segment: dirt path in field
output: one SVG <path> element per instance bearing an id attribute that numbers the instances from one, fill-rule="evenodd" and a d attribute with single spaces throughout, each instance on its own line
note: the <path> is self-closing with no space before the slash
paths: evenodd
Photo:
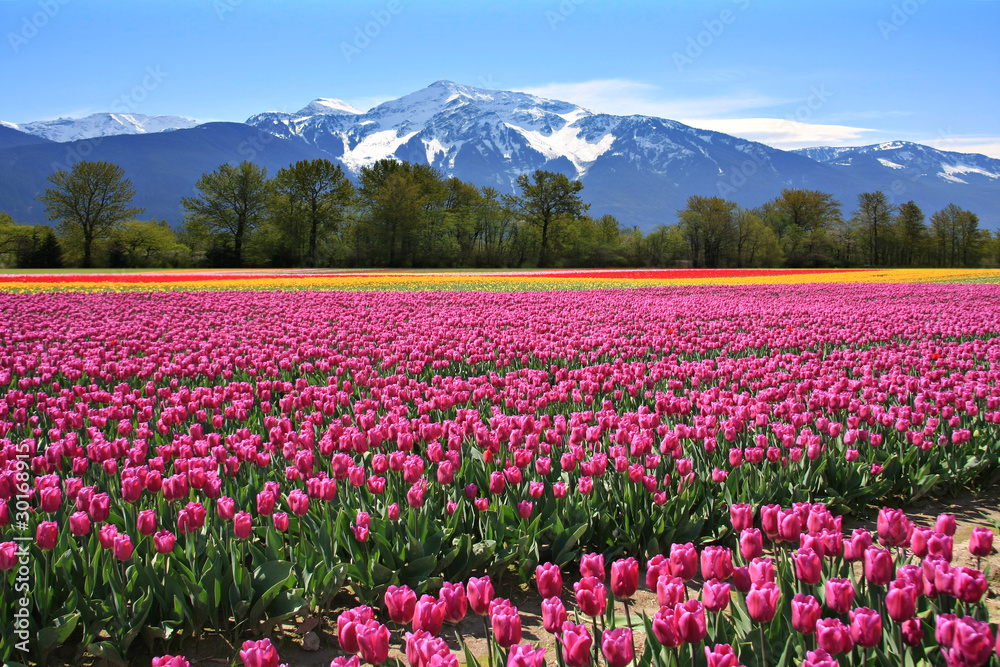
<path id="1" fill-rule="evenodd" d="M 953 566 L 977 567 L 976 559 L 968 551 L 969 538 L 973 527 L 984 526 L 1000 533 L 1000 484 L 994 484 L 975 495 L 966 493 L 952 499 L 920 501 L 909 505 L 900 505 L 916 525 L 933 527 L 939 513 L 955 514 L 957 527 L 954 539 Z M 335 615 L 313 631 L 315 635 L 307 639 L 314 644 L 318 638 L 318 649 L 311 651 L 303 650 L 303 636 L 295 626 L 287 625 L 270 637 L 277 647 L 282 661 L 292 667 L 328 667 L 333 659 L 341 655 L 336 637 L 336 619 Z M 496 596 L 509 598 L 521 613 L 523 641 L 545 647 L 547 656 L 555 656 L 554 637 L 544 629 L 541 616 L 541 600 L 533 586 L 518 584 L 513 577 L 498 583 Z M 455 636 L 459 635 L 477 657 L 485 664 L 486 644 L 483 619 L 470 613 L 459 625 L 446 625 L 441 633 L 464 664 L 464 659 Z M 187 656 L 193 665 L 228 665 L 239 651 L 220 638 L 209 638 L 202 642 L 192 651 L 190 646 L 185 646 Z M 982 568 L 990 582 L 987 603 L 991 622 L 1000 622 L 1000 556 L 995 547 L 993 555 L 982 560 Z M 655 593 L 640 589 L 631 605 L 633 622 L 637 622 L 643 612 L 651 617 L 659 608 Z M 874 530 L 877 510 L 866 517 L 845 517 L 845 533 L 858 526 Z M 393 634 L 391 659 L 398 656 L 404 665 L 408 664 L 400 649 L 404 641 L 398 631 Z M 573 596 L 572 583 L 576 578 L 564 572 L 565 587 L 563 597 L 569 607 Z M 644 638 L 640 631 L 636 631 L 635 641 L 640 647 Z M 619 616 L 624 613 L 619 603 L 616 612 Z M 644 572 L 640 572 L 640 584 L 644 578 Z M 148 659 L 138 664 L 149 664 Z M 999 538 L 994 547 L 1000 546 Z M 693 595 L 699 594 L 692 587 Z"/>

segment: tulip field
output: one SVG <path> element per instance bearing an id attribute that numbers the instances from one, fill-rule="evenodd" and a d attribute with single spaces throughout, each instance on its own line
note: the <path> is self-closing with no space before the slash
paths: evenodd
<path id="1" fill-rule="evenodd" d="M 500 273 L 192 272 L 137 274 L 0 274 L 0 656 L 8 665 L 196 665 L 206 637 L 233 647 L 225 664 L 278 667 L 306 624 L 337 667 L 383 664 L 418 667 L 677 667 L 1000 665 L 1000 634 L 986 602 L 998 594 L 995 526 L 982 524 L 958 540 L 954 515 L 916 521 L 901 506 L 963 492 L 1000 500 L 1000 272 L 983 270 L 719 271 L 652 270 Z M 540 619 L 530 620 L 513 599 L 518 590 L 540 599 Z"/>

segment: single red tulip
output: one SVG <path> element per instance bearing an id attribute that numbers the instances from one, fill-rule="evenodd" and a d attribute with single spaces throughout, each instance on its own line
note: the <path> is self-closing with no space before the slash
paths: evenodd
<path id="1" fill-rule="evenodd" d="M 604 582 L 606 576 L 604 558 L 602 554 L 597 554 L 591 553 L 582 555 L 580 565 L 580 571 L 581 577 L 596 577 L 600 582 Z"/>
<path id="2" fill-rule="evenodd" d="M 795 574 L 797 579 L 801 582 L 807 585 L 814 585 L 819 583 L 822 577 L 822 563 L 821 558 L 812 548 L 806 547 L 792 553 L 792 557 L 795 565 Z"/>
<path id="3" fill-rule="evenodd" d="M 89 534 L 91 527 L 91 523 L 88 513 L 81 511 L 77 511 L 70 515 L 69 519 L 69 523 L 71 534 L 75 536 L 83 536 Z"/>
<path id="4" fill-rule="evenodd" d="M 233 523 L 234 535 L 239 539 L 248 539 L 252 533 L 252 518 L 248 511 L 241 511 L 234 516 L 234 525 Z"/>
<path id="5" fill-rule="evenodd" d="M 161 530 L 156 532 L 153 537 L 154 547 L 157 552 L 163 554 L 171 553 L 174 550 L 176 542 L 176 536 L 172 533 L 166 530 Z"/>
<path id="6" fill-rule="evenodd" d="M 992 549 L 994 537 L 992 530 L 982 527 L 974 527 L 972 531 L 969 544 L 969 550 L 972 555 L 979 557 L 984 557 L 988 556 L 992 553 Z"/>
<path id="7" fill-rule="evenodd" d="M 712 648 L 705 646 L 705 651 L 707 667 L 741 667 L 739 659 L 731 645 L 727 644 L 717 644 Z"/>
<path id="8" fill-rule="evenodd" d="M 730 517 L 734 532 L 738 534 L 753 527 L 753 513 L 751 505 L 747 504 L 736 503 L 730 506 Z"/>
<path id="9" fill-rule="evenodd" d="M 808 651 L 805 659 L 802 664 L 802 667 L 840 667 L 839 662 L 830 653 L 823 649 L 818 649 L 814 651 Z"/>
<path id="10" fill-rule="evenodd" d="M 672 576 L 679 577 L 685 581 L 689 581 L 696 575 L 698 568 L 698 553 L 692 543 L 680 544 L 671 544 L 670 557 L 670 568 Z"/>
<path id="11" fill-rule="evenodd" d="M 891 552 L 887 549 L 874 546 L 866 551 L 864 555 L 864 571 L 866 579 L 871 583 L 878 586 L 885 586 L 892 580 L 894 573 L 894 563 Z"/>

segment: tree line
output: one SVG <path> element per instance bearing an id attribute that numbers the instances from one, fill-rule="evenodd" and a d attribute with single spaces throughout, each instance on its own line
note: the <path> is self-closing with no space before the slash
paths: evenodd
<path id="1" fill-rule="evenodd" d="M 614 216 L 591 217 L 581 195 L 584 185 L 561 174 L 541 170 L 517 178 L 517 192 L 510 194 L 445 176 L 429 166 L 385 159 L 364 167 L 355 183 L 333 162 L 319 159 L 297 162 L 269 177 L 265 168 L 248 161 L 224 165 L 198 179 L 195 196 L 182 198 L 185 220 L 177 231 L 163 220 L 140 220 L 144 210 L 132 204 L 136 190 L 119 166 L 106 162 L 80 162 L 49 177 L 50 186 L 38 198 L 56 227 L 21 225 L 0 212 L 0 267 L 35 268 L 67 266 L 129 268 L 234 267 L 389 267 L 393 268 L 526 267 L 825 267 L 834 266 L 963 267 L 996 266 L 1000 261 L 1000 234 L 980 229 L 978 215 L 952 204 L 927 217 L 913 200 L 894 207 L 883 191 L 861 193 L 851 214 L 828 192 L 791 188 L 757 208 L 744 208 L 722 197 L 691 196 L 674 223 L 660 225 L 648 234 L 622 225 Z"/>

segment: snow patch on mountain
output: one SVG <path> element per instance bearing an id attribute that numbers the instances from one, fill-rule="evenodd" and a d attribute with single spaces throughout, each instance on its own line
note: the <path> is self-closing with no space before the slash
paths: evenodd
<path id="1" fill-rule="evenodd" d="M 4 121 L 0 120 L 0 126 L 6 127 L 10 129 L 16 130 L 20 130 L 20 128 L 17 124 Z"/>
<path id="2" fill-rule="evenodd" d="M 903 165 L 893 162 L 884 158 L 878 158 L 878 161 L 884 166 L 894 169 L 906 169 Z"/>
<path id="3" fill-rule="evenodd" d="M 385 130 L 368 134 L 355 146 L 346 148 L 341 160 L 350 171 L 357 173 L 364 167 L 369 166 L 379 160 L 391 155 L 401 146 L 409 141 L 417 132 L 400 134 L 393 130 Z"/>

